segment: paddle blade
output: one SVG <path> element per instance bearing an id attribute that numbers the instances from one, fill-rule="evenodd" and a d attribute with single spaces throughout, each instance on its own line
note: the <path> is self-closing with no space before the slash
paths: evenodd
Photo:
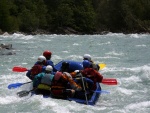
<path id="1" fill-rule="evenodd" d="M 110 85 L 117 85 L 117 80 L 112 78 L 104 78 L 102 81 L 103 84 Z"/>
<path id="2" fill-rule="evenodd" d="M 12 84 L 8 85 L 8 89 L 12 89 L 20 87 L 20 86 L 24 84 L 20 83 L 14 83 L 16 84 Z"/>
<path id="3" fill-rule="evenodd" d="M 29 70 L 27 68 L 15 66 L 16 67 L 13 67 L 12 71 L 17 72 L 24 72 Z"/>
<path id="4" fill-rule="evenodd" d="M 101 70 L 106 67 L 106 64 L 101 63 L 99 64 L 98 64 L 100 68 L 100 70 Z"/>
<path id="5" fill-rule="evenodd" d="M 21 91 L 16 94 L 20 97 L 29 96 L 27 95 L 31 92 L 29 91 Z"/>
<path id="6" fill-rule="evenodd" d="M 33 90 L 27 91 L 26 90 L 18 92 L 17 95 L 20 97 L 28 96 L 30 92 L 34 91 L 36 89 L 31 89 Z"/>
<path id="7" fill-rule="evenodd" d="M 15 83 L 8 85 L 8 89 L 12 89 L 17 88 L 25 84 L 31 83 L 32 81 L 28 82 L 22 83 Z"/>

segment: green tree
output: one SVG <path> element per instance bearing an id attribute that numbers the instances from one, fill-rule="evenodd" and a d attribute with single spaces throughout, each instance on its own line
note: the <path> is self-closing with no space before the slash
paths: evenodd
<path id="1" fill-rule="evenodd" d="M 67 27 L 73 28 L 77 31 L 85 33 L 92 33 L 96 31 L 100 31 L 123 32 L 150 32 L 150 1 L 148 0 L 0 0 L 0 29 L 4 31 L 13 32 L 17 31 L 17 30 L 25 32 L 30 32 L 38 30 L 36 29 L 41 29 L 48 30 L 52 32 L 54 32 L 60 29 L 61 28 L 62 30 Z"/>
<path id="2" fill-rule="evenodd" d="M 14 30 L 17 29 L 17 23 L 15 18 L 11 16 L 10 15 L 10 11 L 9 13 L 10 9 L 10 5 L 11 6 L 9 1 L 7 0 L 0 0 L 0 29 L 2 29 L 4 31 L 8 31 L 9 32 Z"/>
<path id="3" fill-rule="evenodd" d="M 114 32 L 118 32 L 124 29 L 125 25 L 125 23 L 123 19 L 124 18 L 122 13 L 122 9 L 121 6 L 122 0 L 111 0 L 107 1 L 105 0 L 101 0 L 101 2 L 99 4 L 97 12 L 97 28 L 101 30 L 102 31 L 104 30 Z"/>
<path id="4" fill-rule="evenodd" d="M 79 0 L 75 0 L 73 5 L 74 17 L 75 21 L 76 29 L 83 32 L 88 33 L 92 32 L 95 28 L 95 25 L 96 15 L 92 6 L 91 0 L 81 0 L 83 1 Z"/>
<path id="5" fill-rule="evenodd" d="M 35 31 L 38 27 L 38 19 L 36 17 L 34 12 L 30 12 L 29 10 L 25 9 L 21 12 L 23 13 L 20 13 L 19 17 L 20 21 L 20 30 L 23 31 L 28 32 Z"/>
<path id="6" fill-rule="evenodd" d="M 36 9 L 35 10 L 35 14 L 38 19 L 38 23 L 39 27 L 37 28 L 43 29 L 47 27 L 47 18 L 46 20 L 47 15 L 47 11 L 48 11 L 47 7 L 44 2 L 43 0 L 35 0 Z"/>
<path id="7" fill-rule="evenodd" d="M 123 1 L 123 6 L 122 4 L 124 16 L 125 23 L 126 21 L 127 28 L 129 31 L 144 32 L 149 32 L 150 30 L 150 18 L 149 13 L 150 9 L 149 5 L 150 7 L 150 1 L 148 0 L 142 0 L 144 1 L 140 0 L 136 1 L 137 0 L 125 0 L 127 1 Z"/>
<path id="8" fill-rule="evenodd" d="M 21 31 L 29 32 L 34 31 L 37 29 L 38 29 L 39 24 L 39 20 L 36 15 L 35 10 L 36 12 L 36 6 L 34 2 L 34 0 L 23 0 L 19 2 L 18 10 L 20 11 L 18 16 L 19 20 L 20 28 Z"/>
<path id="9" fill-rule="evenodd" d="M 55 25 L 57 28 L 60 27 L 72 26 L 73 20 L 72 16 L 73 18 L 73 12 L 71 8 L 70 8 L 68 4 L 61 4 L 58 8 L 56 14 L 55 12 L 55 17 L 53 19 L 53 23 L 55 23 Z"/>
<path id="10" fill-rule="evenodd" d="M 74 20 L 73 19 L 73 12 L 71 6 L 72 8 L 72 1 L 68 0 L 45 0 L 45 4 L 47 4 L 48 11 L 47 20 L 49 27 L 52 31 L 54 31 L 60 28 L 68 27 L 72 27 L 73 25 Z"/>

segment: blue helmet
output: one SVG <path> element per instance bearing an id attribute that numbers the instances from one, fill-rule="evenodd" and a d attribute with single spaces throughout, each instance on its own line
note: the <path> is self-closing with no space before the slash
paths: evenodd
<path id="1" fill-rule="evenodd" d="M 84 60 L 82 63 L 84 68 L 88 68 L 92 65 L 91 64 L 88 60 Z"/>

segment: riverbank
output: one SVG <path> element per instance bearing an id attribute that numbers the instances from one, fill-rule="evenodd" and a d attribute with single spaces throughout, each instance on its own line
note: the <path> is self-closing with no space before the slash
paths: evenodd
<path id="1" fill-rule="evenodd" d="M 89 33 L 81 32 L 80 32 L 68 27 L 64 28 L 60 28 L 57 30 L 53 32 L 47 30 L 39 29 L 35 30 L 37 31 L 25 32 L 20 31 L 12 32 L 6 32 L 8 31 L 3 32 L 0 28 L 0 35 L 8 35 L 16 33 L 20 34 L 29 35 L 34 35 L 49 34 L 56 34 L 60 35 L 58 34 L 67 35 L 75 34 L 78 35 L 86 35 L 84 34 L 92 35 L 96 34 L 100 35 L 104 35 L 110 33 L 110 32 L 112 33 L 116 33 L 131 34 L 150 34 L 150 32 L 142 32 L 141 30 L 141 32 L 134 30 L 136 31 L 119 31 L 115 32 L 107 31 L 97 31 Z"/>

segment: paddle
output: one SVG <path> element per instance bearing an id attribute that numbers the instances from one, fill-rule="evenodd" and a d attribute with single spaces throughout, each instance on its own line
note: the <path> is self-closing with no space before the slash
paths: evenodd
<path id="1" fill-rule="evenodd" d="M 117 85 L 117 80 L 113 78 L 103 78 L 102 82 L 100 82 L 106 85 Z"/>
<path id="2" fill-rule="evenodd" d="M 32 81 L 24 83 L 15 83 L 8 85 L 8 89 L 17 88 L 25 84 L 31 83 Z"/>
<path id="3" fill-rule="evenodd" d="M 88 101 L 86 91 L 84 82 L 82 74 L 81 73 L 82 84 L 85 92 L 86 104 L 87 105 L 88 105 Z"/>
<path id="4" fill-rule="evenodd" d="M 17 72 L 23 72 L 28 71 L 28 69 L 24 67 L 14 66 L 16 67 L 13 67 L 12 71 Z"/>
<path id="5" fill-rule="evenodd" d="M 23 97 L 28 95 L 30 92 L 34 91 L 34 89 L 27 91 L 26 90 L 18 92 L 17 94 L 19 97 Z"/>
<path id="6" fill-rule="evenodd" d="M 100 70 L 101 70 L 106 67 L 106 64 L 101 63 L 99 64 L 98 64 L 100 68 Z"/>
<path id="7" fill-rule="evenodd" d="M 103 78 L 102 82 L 100 83 L 107 85 L 117 85 L 118 84 L 116 79 L 112 78 Z M 80 77 L 83 75 L 80 73 L 79 74 L 78 73 L 76 77 Z M 83 78 L 84 78 L 84 77 L 83 76 Z M 76 78 L 76 79 L 77 79 L 78 78 Z"/>
<path id="8" fill-rule="evenodd" d="M 100 93 L 104 93 L 109 94 L 111 92 L 108 91 L 103 90 L 99 91 L 95 91 L 93 92 Z"/>

